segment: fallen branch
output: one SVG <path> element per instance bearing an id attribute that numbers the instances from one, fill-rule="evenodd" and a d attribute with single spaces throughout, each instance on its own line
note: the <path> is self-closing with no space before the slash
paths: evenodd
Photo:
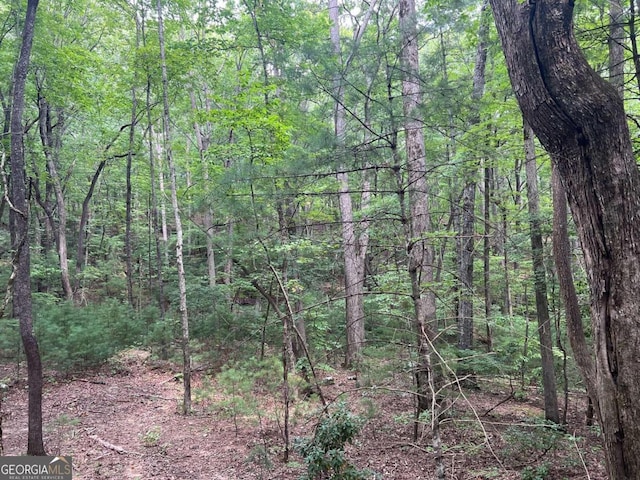
<path id="1" fill-rule="evenodd" d="M 512 390 L 509 395 L 498 403 L 486 411 L 482 416 L 483 417 L 487 416 L 489 413 L 501 405 L 514 398 L 514 393 Z"/>
<path id="2" fill-rule="evenodd" d="M 93 439 L 99 443 L 106 448 L 115 451 L 120 454 L 129 454 L 141 456 L 142 454 L 135 452 L 129 451 L 119 446 L 113 444 L 101 439 L 96 435 L 90 435 L 89 437 Z"/>
<path id="3" fill-rule="evenodd" d="M 106 382 L 104 381 L 93 380 L 89 380 L 77 378 L 76 377 L 75 381 L 87 383 L 102 385 L 106 385 Z"/>

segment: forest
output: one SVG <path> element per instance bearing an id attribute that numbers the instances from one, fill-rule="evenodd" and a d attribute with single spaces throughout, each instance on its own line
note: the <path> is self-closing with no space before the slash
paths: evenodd
<path id="1" fill-rule="evenodd" d="M 0 0 L 0 101 L 2 105 L 0 243 L 0 455 L 72 455 L 76 479 L 168 479 L 640 479 L 640 378 L 636 354 L 640 346 L 640 178 L 636 152 L 640 131 L 640 63 L 636 1 L 508 0 L 112 0 Z"/>

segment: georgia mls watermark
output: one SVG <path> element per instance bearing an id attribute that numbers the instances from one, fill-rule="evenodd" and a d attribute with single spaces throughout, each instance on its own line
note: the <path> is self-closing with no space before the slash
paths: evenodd
<path id="1" fill-rule="evenodd" d="M 7 457 L 0 457 L 0 480 L 72 480 L 72 457 L 68 456 L 44 456 L 40 457 L 36 456 L 9 456 Z"/>

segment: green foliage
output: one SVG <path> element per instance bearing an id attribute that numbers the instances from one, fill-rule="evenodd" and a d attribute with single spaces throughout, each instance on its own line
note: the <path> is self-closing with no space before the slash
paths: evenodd
<path id="1" fill-rule="evenodd" d="M 142 442 L 145 447 L 153 447 L 158 446 L 161 436 L 162 431 L 160 426 L 154 426 L 139 435 Z"/>
<path id="2" fill-rule="evenodd" d="M 252 448 L 247 457 L 245 462 L 255 465 L 262 470 L 271 470 L 273 467 L 273 462 L 271 461 L 268 449 L 263 445 L 257 445 Z"/>
<path id="3" fill-rule="evenodd" d="M 344 403 L 339 403 L 333 411 L 323 416 L 317 426 L 313 437 L 297 439 L 294 446 L 295 450 L 302 456 L 307 467 L 307 472 L 303 479 L 308 480 L 324 479 L 339 480 L 363 480 L 371 477 L 371 473 L 357 468 L 350 463 L 346 457 L 345 448 L 347 444 L 352 444 L 362 428 L 362 421 L 350 412 Z"/>
<path id="4" fill-rule="evenodd" d="M 502 435 L 505 446 L 503 450 L 504 459 L 517 464 L 525 463 L 529 465 L 521 473 L 522 479 L 533 480 L 540 480 L 548 478 L 550 466 L 544 461 L 536 465 L 531 464 L 533 458 L 538 463 L 544 456 L 563 451 L 573 452 L 569 443 L 573 438 L 562 431 L 560 426 L 551 422 L 533 418 L 521 425 L 512 425 L 507 428 Z M 571 453 L 563 459 L 563 463 L 572 463 Z"/>
<path id="5" fill-rule="evenodd" d="M 11 359 L 15 359 L 20 358 L 21 347 L 22 345 L 19 333 L 18 319 L 1 318 L 0 321 L 0 360 Z"/>
<path id="6" fill-rule="evenodd" d="M 199 401 L 210 399 L 214 400 L 211 407 L 221 412 L 226 416 L 233 419 L 237 430 L 238 426 L 237 420 L 241 417 L 252 418 L 264 416 L 265 412 L 261 408 L 261 399 L 266 395 L 274 395 L 279 392 L 279 387 L 282 383 L 282 364 L 279 358 L 272 356 L 261 360 L 253 358 L 243 361 L 233 362 L 224 366 L 220 373 L 216 375 L 215 382 L 207 380 L 203 383 L 203 388 L 195 392 L 196 397 Z M 216 397 L 216 393 L 222 393 L 223 397 L 220 401 Z"/>
<path id="7" fill-rule="evenodd" d="M 35 327 L 44 364 L 52 368 L 65 372 L 99 365 L 121 350 L 141 343 L 143 337 L 144 327 L 137 316 L 129 306 L 114 300 L 108 300 L 101 304 L 78 307 L 68 303 L 52 305 L 46 302 L 39 302 L 37 296 L 34 307 Z"/>
<path id="8" fill-rule="evenodd" d="M 535 467 L 531 466 L 525 467 L 521 473 L 521 480 L 544 480 L 548 478 L 549 472 L 549 468 L 548 464 L 544 463 Z"/>

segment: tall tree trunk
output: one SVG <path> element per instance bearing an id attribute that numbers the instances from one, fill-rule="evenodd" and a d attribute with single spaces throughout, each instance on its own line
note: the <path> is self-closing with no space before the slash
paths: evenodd
<path id="1" fill-rule="evenodd" d="M 410 279 L 415 312 L 415 325 L 417 340 L 418 360 L 415 374 L 418 394 L 418 415 L 431 408 L 432 414 L 433 447 L 435 452 L 436 468 L 436 478 L 444 479 L 445 472 L 443 464 L 439 431 L 440 387 L 441 379 L 436 364 L 436 357 L 433 353 L 437 329 L 436 300 L 432 285 L 433 273 L 434 249 L 426 237 L 431 231 L 431 220 L 429 206 L 429 195 L 426 176 L 425 147 L 421 111 L 422 97 L 420 85 L 416 11 L 414 0 L 400 0 L 399 7 L 400 30 L 403 47 L 400 54 L 403 73 L 402 83 L 403 107 L 406 142 L 406 162 L 408 181 L 408 192 L 410 213 L 409 224 L 410 235 L 407 246 Z"/>
<path id="2" fill-rule="evenodd" d="M 625 40 L 625 34 L 623 25 L 624 15 L 621 0 L 609 0 L 609 37 L 608 41 L 609 45 L 609 80 L 615 87 L 622 98 L 624 94 L 624 78 L 625 48 L 624 44 Z"/>
<path id="3" fill-rule="evenodd" d="M 33 331 L 33 321 L 30 276 L 30 261 L 28 228 L 29 224 L 29 207 L 27 199 L 23 137 L 24 137 L 23 117 L 25 88 L 35 27 L 35 22 L 38 0 L 28 0 L 25 21 L 22 34 L 22 44 L 14 73 L 14 85 L 11 120 L 11 206 L 12 246 L 14 251 L 13 292 L 13 315 L 19 319 L 20 333 L 27 361 L 28 379 L 28 434 L 27 455 L 46 455 L 43 442 L 42 417 L 42 392 L 43 384 L 41 360 L 37 341 Z"/>
<path id="4" fill-rule="evenodd" d="M 84 268 L 85 260 L 85 244 L 88 239 L 88 234 L 87 225 L 89 221 L 90 211 L 90 203 L 100 176 L 107 162 L 107 158 L 103 158 L 99 163 L 93 176 L 88 190 L 83 201 L 78 231 L 76 261 L 76 277 L 74 289 L 74 295 L 78 304 L 81 300 L 81 288 L 80 274 Z"/>
<path id="5" fill-rule="evenodd" d="M 354 219 L 352 199 L 346 165 L 343 158 L 346 153 L 345 147 L 346 125 L 343 78 L 350 63 L 351 55 L 341 66 L 341 71 L 335 74 L 333 95 L 335 100 L 334 122 L 336 142 L 336 152 L 339 157 L 337 177 L 339 184 L 339 206 L 341 217 L 342 239 L 344 259 L 346 315 L 346 339 L 347 343 L 345 361 L 346 367 L 358 366 L 365 342 L 365 320 L 364 303 L 365 259 L 368 246 L 368 236 L 366 232 L 358 233 Z M 329 0 L 329 14 L 331 22 L 331 40 L 335 57 L 339 61 L 342 55 L 340 37 L 339 10 L 337 0 Z M 355 44 L 357 45 L 366 26 L 370 13 L 367 13 L 366 20 L 355 34 Z"/>
<path id="6" fill-rule="evenodd" d="M 637 9 L 635 0 L 630 0 L 630 6 L 628 14 L 628 22 L 629 38 L 631 46 L 632 58 L 635 81 L 639 91 L 640 89 L 640 54 L 638 46 L 637 30 L 636 25 L 636 9 Z"/>
<path id="7" fill-rule="evenodd" d="M 131 179 L 133 158 L 135 146 L 135 130 L 137 123 L 137 119 L 138 101 L 136 91 L 136 86 L 138 82 L 138 70 L 136 69 L 134 75 L 133 83 L 131 87 L 131 122 L 129 126 L 129 146 L 126 159 L 126 201 L 125 224 L 125 258 L 127 273 L 127 292 L 128 300 L 132 308 L 136 307 L 134 299 L 133 278 L 133 273 L 132 218 L 132 183 Z M 141 37 L 141 29 L 139 17 L 136 10 L 134 13 L 136 25 L 136 41 L 135 45 L 136 49 L 140 49 Z"/>
<path id="8" fill-rule="evenodd" d="M 215 255 L 213 241 L 213 209 L 209 204 L 205 210 L 203 220 L 203 226 L 206 238 L 207 264 L 208 278 L 210 287 L 216 286 L 216 270 Z M 209 171 L 205 157 L 205 153 L 209 146 L 210 141 L 210 137 L 208 133 L 210 127 L 207 123 L 207 132 L 203 131 L 203 127 L 196 121 L 194 121 L 194 131 L 201 164 L 203 171 L 203 179 L 205 184 L 209 185 Z M 197 110 L 197 105 L 195 92 L 192 88 L 190 92 L 191 107 L 194 114 Z M 207 114 L 211 110 L 207 92 L 205 86 L 205 105 Z"/>
<path id="9" fill-rule="evenodd" d="M 488 164 L 488 162 L 485 158 L 483 169 L 483 290 L 485 317 L 486 335 L 487 338 L 486 343 L 488 352 L 492 352 L 492 335 L 491 326 L 492 308 L 491 285 L 491 212 L 490 208 L 491 196 L 491 168 Z"/>
<path id="10" fill-rule="evenodd" d="M 589 66 L 573 34 L 573 0 L 541 0 L 525 3 L 514 0 L 491 0 L 514 92 L 526 119 L 545 148 L 549 151 L 564 185 L 583 249 L 591 296 L 592 327 L 595 353 L 594 398 L 603 435 L 609 479 L 640 479 L 640 402 L 640 378 L 637 367 L 637 353 L 640 348 L 640 331 L 637 326 L 640 310 L 640 223 L 637 217 L 640 207 L 640 173 L 634 156 L 622 100 L 616 90 Z"/>
<path id="11" fill-rule="evenodd" d="M 125 174 L 126 180 L 126 201 L 125 224 L 125 254 L 127 285 L 127 295 L 129 303 L 135 309 L 133 286 L 133 268 L 132 229 L 132 184 L 131 179 L 132 165 L 135 143 L 135 132 L 137 108 L 137 100 L 135 86 L 132 86 L 131 91 L 132 99 L 131 122 L 129 129 L 129 149 L 126 161 L 126 170 Z"/>
<path id="12" fill-rule="evenodd" d="M 168 97 L 168 84 L 162 6 L 162 0 L 157 0 L 158 28 L 161 61 L 163 94 L 163 118 L 164 146 L 165 156 L 169 170 L 172 206 L 174 215 L 176 234 L 176 258 L 179 292 L 179 310 L 181 315 L 182 329 L 183 375 L 184 392 L 182 409 L 184 414 L 190 413 L 191 409 L 191 361 L 189 331 L 189 321 L 187 305 L 186 277 L 183 260 L 183 232 L 177 192 L 176 168 L 172 156 L 170 115 Z"/>
<path id="13" fill-rule="evenodd" d="M 587 343 L 583 326 L 580 306 L 574 283 L 571 265 L 571 250 L 567 222 L 567 203 L 565 190 L 560 179 L 554 162 L 552 166 L 552 174 L 551 178 L 553 197 L 553 254 L 560 292 L 564 305 L 568 335 L 574 357 L 585 382 L 587 392 L 591 398 L 596 391 L 594 379 L 595 370 L 592 352 Z"/>
<path id="14" fill-rule="evenodd" d="M 464 183 L 461 202 L 460 225 L 457 244 L 458 250 L 458 309 L 458 348 L 466 350 L 471 349 L 473 345 L 474 326 L 473 303 L 474 291 L 473 280 L 475 249 L 475 196 L 477 187 L 478 163 L 475 159 L 470 165 L 465 167 Z M 472 128 L 480 122 L 479 109 L 479 103 L 484 94 L 489 18 L 486 12 L 488 0 L 484 0 L 482 4 L 475 65 L 473 79 L 473 88 L 471 97 L 473 109 L 469 124 Z"/>
<path id="15" fill-rule="evenodd" d="M 542 222 L 540 216 L 536 156 L 534 138 L 531 128 L 524 122 L 525 171 L 527 182 L 527 196 L 530 226 L 530 234 L 532 253 L 535 294 L 542 371 L 545 414 L 546 419 L 558 424 L 560 420 L 558 406 L 551 326 L 547 294 L 547 287 L 541 226 Z"/>
<path id="16" fill-rule="evenodd" d="M 154 291 L 160 313 L 159 320 L 164 327 L 168 304 L 166 300 L 164 291 L 163 268 L 162 243 L 156 179 L 155 135 L 153 125 L 152 112 L 151 83 L 152 73 L 147 65 L 146 69 L 145 104 L 147 127 L 146 131 L 149 166 L 150 190 L 148 210 L 150 219 L 148 227 L 149 255 L 148 260 L 150 276 L 149 284 L 150 290 Z M 145 27 L 145 11 L 143 7 L 140 12 L 140 34 L 143 47 L 147 46 Z M 169 357 L 164 340 L 161 349 L 161 356 L 164 360 Z M 155 264 L 155 276 L 152 274 Z"/>
<path id="17" fill-rule="evenodd" d="M 59 110 L 56 124 L 57 132 L 54 132 L 51 117 L 51 107 L 45 98 L 39 95 L 38 102 L 40 116 L 39 121 L 40 135 L 47 165 L 48 179 L 51 183 L 55 194 L 58 223 L 56 231 L 56 244 L 57 244 L 62 286 L 66 300 L 73 301 L 73 290 L 70 277 L 68 262 L 68 254 L 66 232 L 67 215 L 63 189 L 57 166 L 58 157 L 61 146 L 61 139 L 64 122 L 64 113 Z"/>

